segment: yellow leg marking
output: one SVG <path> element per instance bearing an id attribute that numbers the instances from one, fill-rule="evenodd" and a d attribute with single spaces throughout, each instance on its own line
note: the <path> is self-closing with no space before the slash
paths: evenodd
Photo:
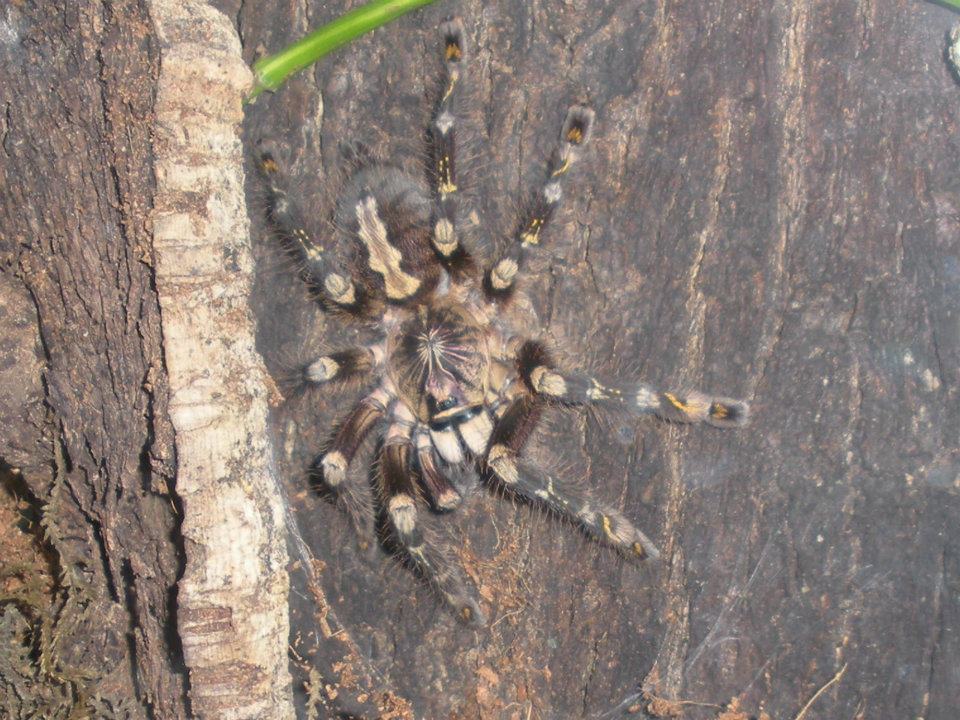
<path id="1" fill-rule="evenodd" d="M 691 412 L 689 406 L 685 404 L 675 397 L 673 394 L 665 392 L 663 394 L 666 399 L 676 408 L 680 410 L 685 413 Z"/>
<path id="2" fill-rule="evenodd" d="M 279 171 L 279 167 L 275 160 L 270 157 L 268 157 L 261 160 L 261 167 L 263 171 L 268 174 L 273 174 Z"/>
<path id="3" fill-rule="evenodd" d="M 550 369 L 544 366 L 537 366 L 530 374 L 531 383 L 537 392 L 556 397 L 562 397 L 566 395 L 567 388 L 564 378 L 560 375 L 550 371 Z"/>
<path id="4" fill-rule="evenodd" d="M 595 401 L 605 400 L 613 398 L 619 398 L 622 394 L 620 390 L 604 386 L 594 378 L 591 378 L 591 387 L 587 392 L 587 396 L 590 400 Z"/>
<path id="5" fill-rule="evenodd" d="M 569 131 L 567 135 L 567 141 L 576 144 L 580 144 L 583 138 L 583 134 L 581 128 L 577 127 L 572 127 Z"/>
<path id="6" fill-rule="evenodd" d="M 565 173 L 569 170 L 571 166 L 571 162 L 569 157 L 567 157 L 559 168 L 553 172 L 552 176 L 558 176 Z"/>
<path id="7" fill-rule="evenodd" d="M 447 195 L 457 192 L 457 187 L 452 181 L 450 177 L 450 158 L 445 155 L 438 160 L 438 174 L 440 178 L 439 188 L 438 189 L 441 195 Z"/>
<path id="8" fill-rule="evenodd" d="M 501 480 L 509 485 L 515 485 L 519 480 L 519 473 L 511 452 L 507 447 L 501 444 L 496 444 L 488 451 L 488 463 Z"/>
<path id="9" fill-rule="evenodd" d="M 445 50 L 445 56 L 446 60 L 459 61 L 462 57 L 462 51 L 457 43 L 447 43 Z"/>
<path id="10" fill-rule="evenodd" d="M 615 543 L 617 543 L 617 539 L 612 530 L 612 524 L 609 517 L 606 515 L 601 515 L 602 519 L 602 528 L 605 534 L 609 539 Z"/>
<path id="11" fill-rule="evenodd" d="M 637 556 L 642 558 L 646 556 L 646 552 L 643 547 L 639 542 L 634 542 L 632 546 L 632 550 Z"/>
<path id="12" fill-rule="evenodd" d="M 521 242 L 526 245 L 536 245 L 539 241 L 539 234 L 543 224 L 543 220 L 540 218 L 533 218 L 526 229 L 520 235 Z"/>
<path id="13" fill-rule="evenodd" d="M 560 503 L 565 507 L 569 508 L 570 504 L 569 501 L 561 496 L 557 495 L 552 476 L 547 476 L 547 484 L 546 491 L 549 498 L 556 502 Z"/>
<path id="14" fill-rule="evenodd" d="M 519 269 L 519 267 L 515 261 L 509 258 L 504 258 L 497 263 L 490 275 L 490 281 L 493 288 L 497 290 L 503 290 L 510 287 Z"/>
<path id="15" fill-rule="evenodd" d="M 322 247 L 313 242 L 305 230 L 301 228 L 297 228 L 292 231 L 292 233 L 304 253 L 310 260 L 317 261 L 321 259 L 323 250 Z"/>
<path id="16" fill-rule="evenodd" d="M 413 499 L 409 495 L 403 494 L 399 494 L 390 499 L 388 506 L 388 511 L 392 521 L 397 530 L 404 535 L 408 535 L 412 533 L 416 526 L 417 513 Z"/>
<path id="17" fill-rule="evenodd" d="M 459 72 L 450 72 L 450 81 L 447 87 L 441 100 L 441 102 L 445 102 L 449 98 L 453 91 L 459 77 Z"/>
<path id="18" fill-rule="evenodd" d="M 352 305 L 356 298 L 354 285 L 350 280 L 338 274 L 332 273 L 326 276 L 324 280 L 324 288 L 334 302 L 344 305 Z"/>
<path id="19" fill-rule="evenodd" d="M 710 415 L 715 418 L 720 419 L 726 418 L 729 414 L 728 409 L 720 403 L 714 403 L 710 410 Z"/>
<path id="20" fill-rule="evenodd" d="M 386 229 L 378 214 L 376 200 L 372 197 L 367 197 L 358 204 L 355 210 L 359 225 L 359 237 L 368 250 L 370 268 L 382 276 L 384 280 L 387 297 L 393 300 L 400 300 L 413 296 L 421 285 L 420 280 L 402 270 L 400 266 L 402 255 L 400 251 L 389 242 Z"/>
<path id="21" fill-rule="evenodd" d="M 434 227 L 434 238 L 433 242 L 434 246 L 443 256 L 448 257 L 457 249 L 458 245 L 454 228 L 451 222 L 445 218 L 440 218 L 436 223 Z"/>

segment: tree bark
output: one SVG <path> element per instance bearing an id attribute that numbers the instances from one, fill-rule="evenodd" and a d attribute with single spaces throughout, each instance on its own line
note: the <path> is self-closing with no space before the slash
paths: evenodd
<path id="1" fill-rule="evenodd" d="M 22 347 L 6 345 L 4 385 L 24 388 L 2 409 L 16 423 L 2 454 L 4 477 L 14 491 L 27 489 L 43 519 L 44 536 L 35 542 L 51 555 L 59 581 L 45 605 L 21 589 L 0 622 L 10 656 L 0 658 L 5 717 L 49 717 L 278 718 L 293 717 L 287 656 L 285 512 L 276 488 L 265 425 L 267 386 L 254 348 L 247 297 L 251 273 L 239 133 L 242 93 L 251 85 L 235 33 L 221 14 L 201 2 L 121 2 L 67 7 L 16 5 L 7 7 L 2 85 L 7 90 L 4 136 L 4 285 L 12 312 L 5 316 L 29 350 L 32 344 L 17 280 L 32 299 L 43 352 L 43 393 L 36 389 L 36 363 Z"/>
<path id="2" fill-rule="evenodd" d="M 157 288 L 163 315 L 164 347 L 171 391 L 169 411 L 177 438 L 178 460 L 176 493 L 183 505 L 182 533 L 186 557 L 185 571 L 178 584 L 177 617 L 185 663 L 189 669 L 191 709 L 195 717 L 225 719 L 294 718 L 287 659 L 288 627 L 286 602 L 288 590 L 285 507 L 273 471 L 272 447 L 266 434 L 267 388 L 262 361 L 255 351 L 249 301 L 252 262 L 243 187 L 242 149 L 239 135 L 242 97 L 252 86 L 252 76 L 240 58 L 238 37 L 224 15 L 201 1 L 156 0 L 149 7 L 160 40 L 161 65 L 155 109 L 157 198 L 153 219 Z"/>
<path id="3" fill-rule="evenodd" d="M 9 717 L 66 717 L 70 712 L 122 717 L 186 717 L 185 683 L 179 642 L 172 628 L 176 579 L 182 568 L 182 547 L 173 541 L 180 521 L 169 492 L 175 478 L 175 447 L 167 413 L 168 395 L 159 309 L 151 264 L 152 242 L 148 219 L 154 191 L 150 126 L 159 55 L 145 8 L 134 1 L 101 4 L 13 3 L 4 7 L 0 70 L 3 98 L 1 184 L 3 191 L 2 268 L 5 299 L 29 297 L 18 316 L 33 321 L 17 334 L 28 349 L 39 339 L 42 364 L 15 359 L 20 388 L 30 388 L 3 433 L 4 477 L 10 482 L 23 477 L 22 491 L 42 512 L 45 544 L 59 582 L 47 607 L 30 607 L 43 631 L 38 645 L 40 670 L 31 684 L 5 685 L 3 712 Z M 20 453 L 12 453 L 10 441 L 18 438 Z M 12 620 L 12 605 L 5 606 L 4 620 Z"/>
<path id="4" fill-rule="evenodd" d="M 246 82 L 231 29 L 200 2 L 106 0 L 101 3 L 10 3 L 0 11 L 0 424 L 3 510 L 18 507 L 39 585 L 5 556 L 0 574 L 0 712 L 13 717 L 292 717 L 291 697 L 302 717 L 549 718 L 953 718 L 960 689 L 960 529 L 960 200 L 957 84 L 943 61 L 944 38 L 956 15 L 927 3 L 532 1 L 440 2 L 359 40 L 247 110 L 244 143 L 267 139 L 278 146 L 321 233 L 340 181 L 338 143 L 364 140 L 385 157 L 416 161 L 436 72 L 434 27 L 457 14 L 468 28 L 473 140 L 465 149 L 475 235 L 494 244 L 509 236 L 518 204 L 539 175 L 567 105 L 585 101 L 597 110 L 597 130 L 530 289 L 547 334 L 559 338 L 574 360 L 665 386 L 705 388 L 752 401 L 753 423 L 740 433 L 561 413 L 541 435 L 534 457 L 556 459 L 648 531 L 664 553 L 658 564 L 624 565 L 558 521 L 481 491 L 436 524 L 449 532 L 492 620 L 484 630 L 462 628 L 413 575 L 379 548 L 362 553 L 346 517 L 307 483 L 305 468 L 352 396 L 314 394 L 266 408 L 274 392 L 249 344 L 249 308 L 256 317 L 257 345 L 275 378 L 319 344 L 347 344 L 359 332 L 319 313 L 271 247 L 255 182 L 248 186 L 255 279 L 240 195 L 239 97 Z M 358 3 L 217 1 L 240 35 L 244 62 L 278 48 Z M 284 531 L 292 529 L 288 638 Z"/>

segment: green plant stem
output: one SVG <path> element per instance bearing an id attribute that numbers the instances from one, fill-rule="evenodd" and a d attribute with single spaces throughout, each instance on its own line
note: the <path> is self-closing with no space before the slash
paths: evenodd
<path id="1" fill-rule="evenodd" d="M 272 91 L 281 86 L 289 75 L 306 67 L 322 57 L 359 36 L 387 23 L 399 16 L 436 0 L 375 0 L 348 13 L 327 24 L 276 54 L 260 59 L 254 63 L 255 86 L 247 98 L 248 103 L 265 90 Z"/>

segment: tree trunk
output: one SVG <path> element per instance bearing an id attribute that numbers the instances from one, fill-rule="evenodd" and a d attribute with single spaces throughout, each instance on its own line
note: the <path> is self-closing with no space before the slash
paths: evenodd
<path id="1" fill-rule="evenodd" d="M 9 322 L 25 317 L 19 280 L 35 306 L 34 327 L 19 322 L 18 343 L 6 348 L 27 389 L 3 415 L 20 421 L 2 453 L 10 487 L 26 491 L 43 514 L 44 546 L 58 579 L 45 606 L 15 564 L 5 575 L 22 584 L 1 620 L 9 657 L 0 659 L 6 717 L 164 717 L 242 718 L 293 717 L 287 658 L 287 580 L 284 509 L 275 482 L 265 425 L 267 393 L 260 360 L 254 351 L 248 299 L 251 272 L 239 134 L 242 94 L 251 84 L 234 30 L 220 13 L 202 3 L 157 1 L 148 5 L 124 2 L 69 7 L 13 5 L 5 9 L 8 35 L 0 84 L 7 90 L 4 141 L 4 286 L 11 293 Z M 36 389 L 36 361 L 20 363 L 17 348 L 31 347 L 38 328 L 43 354 L 43 394 Z M 41 401 L 49 411 L 48 422 L 36 426 Z M 19 387 L 9 366 L 5 386 Z"/>
<path id="2" fill-rule="evenodd" d="M 529 289 L 548 335 L 561 338 L 572 359 L 664 386 L 697 387 L 751 400 L 753 424 L 740 432 L 559 413 L 535 445 L 537 459 L 554 457 L 643 527 L 664 552 L 659 563 L 628 565 L 536 510 L 479 492 L 436 524 L 449 530 L 492 622 L 482 630 L 464 628 L 386 551 L 361 552 L 346 517 L 307 483 L 304 470 L 352 396 L 317 393 L 282 403 L 251 348 L 249 310 L 256 316 L 256 341 L 274 378 L 319 345 L 346 343 L 357 331 L 319 313 L 270 245 L 255 181 L 249 184 L 255 279 L 242 198 L 239 98 L 246 80 L 229 22 L 199 2 L 109 0 L 99 4 L 11 3 L 0 12 L 0 188 L 0 469 L 7 492 L 0 507 L 0 713 L 12 717 L 292 717 L 294 703 L 303 717 L 562 718 L 953 718 L 960 689 L 960 530 L 960 193 L 956 82 L 943 62 L 944 38 L 955 14 L 923 3 L 729 3 L 525 0 L 440 2 L 361 39 L 247 109 L 244 144 L 267 138 L 278 147 L 320 232 L 337 191 L 339 142 L 364 140 L 385 157 L 416 158 L 436 73 L 434 29 L 446 15 L 460 15 L 467 29 L 474 141 L 465 151 L 476 235 L 496 244 L 510 234 L 519 202 L 539 175 L 566 106 L 585 101 L 597 110 L 597 130 Z M 358 3 L 217 1 L 238 30 L 247 64 Z M 285 531 L 290 524 L 293 555 L 288 629 Z"/>
<path id="3" fill-rule="evenodd" d="M 154 190 L 150 133 L 159 53 L 145 8 L 135 2 L 107 4 L 12 3 L 4 6 L 0 74 L 4 111 L 0 185 L 3 189 L 2 267 L 4 296 L 30 299 L 17 316 L 5 315 L 3 337 L 18 318 L 17 348 L 39 348 L 40 365 L 32 358 L 5 369 L 20 376 L 5 387 L 41 388 L 18 397 L 20 421 L 4 426 L 4 474 L 20 496 L 43 512 L 42 528 L 30 528 L 44 544 L 57 583 L 48 606 L 20 596 L 4 607 L 3 633 L 24 641 L 24 626 L 16 620 L 20 610 L 41 630 L 37 673 L 14 661 L 22 646 L 4 642 L 2 708 L 6 717 L 66 717 L 70 712 L 122 717 L 186 717 L 185 688 L 180 645 L 173 628 L 175 585 L 183 563 L 182 547 L 172 541 L 180 521 L 169 492 L 175 480 L 175 447 L 167 410 L 169 397 L 148 221 Z M 17 437 L 21 453 L 11 455 L 9 442 Z"/>

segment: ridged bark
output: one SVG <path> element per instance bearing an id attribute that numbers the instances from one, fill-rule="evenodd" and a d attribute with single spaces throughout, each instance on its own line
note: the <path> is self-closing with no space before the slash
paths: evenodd
<path id="1" fill-rule="evenodd" d="M 267 397 L 264 367 L 254 347 L 252 318 L 248 306 L 252 267 L 244 192 L 243 149 L 239 134 L 243 94 L 251 87 L 251 74 L 240 58 L 238 37 L 225 16 L 200 1 L 156 0 L 149 5 L 160 42 L 160 71 L 155 111 L 156 199 L 153 221 L 156 275 L 164 332 L 164 350 L 170 385 L 169 413 L 175 430 L 178 459 L 176 494 L 183 506 L 182 532 L 187 565 L 178 585 L 178 629 L 190 678 L 191 709 L 196 717 L 214 719 L 294 718 L 291 687 L 287 664 L 287 559 L 284 509 L 275 480 L 271 444 L 266 435 Z"/>

